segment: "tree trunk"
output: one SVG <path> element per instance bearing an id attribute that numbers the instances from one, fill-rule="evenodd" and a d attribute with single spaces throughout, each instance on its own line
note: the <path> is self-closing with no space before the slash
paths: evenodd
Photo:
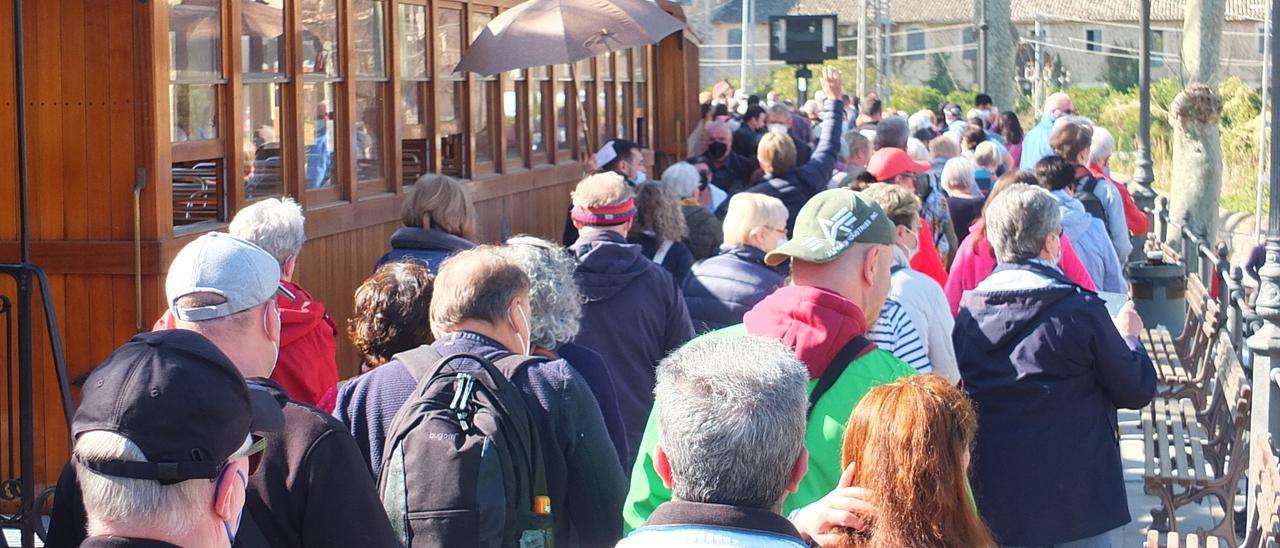
<path id="1" fill-rule="evenodd" d="M 1181 57 L 1185 86 L 1170 106 L 1169 115 L 1173 133 L 1173 158 L 1170 208 L 1170 218 L 1175 224 L 1187 226 L 1206 237 L 1210 243 L 1216 241 L 1218 225 L 1218 207 L 1220 203 L 1222 162 L 1220 136 L 1221 102 L 1217 88 L 1218 67 L 1225 16 L 1225 0 L 1186 0 Z M 1168 243 L 1178 250 L 1181 238 L 1180 231 L 1171 230 Z"/>
<path id="2" fill-rule="evenodd" d="M 1218 214 L 1221 189 L 1221 156 L 1220 133 L 1221 101 L 1215 89 L 1204 84 L 1190 84 L 1171 103 L 1169 114 L 1173 131 L 1173 157 L 1170 208 L 1170 218 L 1173 223 L 1190 227 L 1193 231 L 1206 236 L 1210 243 L 1216 241 Z M 1179 231 L 1169 231 L 1170 244 L 1180 243 L 1181 235 Z"/>
<path id="3" fill-rule="evenodd" d="M 1010 0 L 977 0 L 986 2 L 987 44 L 987 64 L 988 76 L 987 80 L 988 90 L 982 90 L 992 96 L 994 104 L 1002 110 L 1014 110 L 1019 94 L 1015 87 L 1016 28 L 1011 21 Z"/>

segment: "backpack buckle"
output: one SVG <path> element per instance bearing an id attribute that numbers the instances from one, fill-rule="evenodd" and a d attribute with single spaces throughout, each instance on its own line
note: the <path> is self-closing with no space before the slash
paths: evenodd
<path id="1" fill-rule="evenodd" d="M 474 377 L 468 374 L 459 374 L 454 380 L 454 394 L 450 404 L 449 408 L 455 415 L 462 430 L 465 431 L 471 429 L 470 420 L 471 412 L 469 408 L 472 395 L 474 391 L 475 381 Z"/>

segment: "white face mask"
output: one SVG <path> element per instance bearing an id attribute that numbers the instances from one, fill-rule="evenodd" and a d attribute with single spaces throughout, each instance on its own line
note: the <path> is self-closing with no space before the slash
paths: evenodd
<path id="1" fill-rule="evenodd" d="M 778 239 L 774 249 L 778 249 L 784 245 L 788 242 L 788 237 L 784 236 Z"/>
<path id="2" fill-rule="evenodd" d="M 786 126 L 778 123 L 768 124 L 768 131 L 775 133 L 782 134 L 787 134 L 788 130 Z"/>
<path id="3" fill-rule="evenodd" d="M 645 183 L 647 180 L 647 174 L 645 170 L 641 170 L 637 172 L 637 174 L 634 183 L 638 185 Z"/>
<path id="4" fill-rule="evenodd" d="M 525 325 L 525 333 L 528 333 L 527 338 L 518 332 L 516 335 L 520 339 L 520 343 L 523 348 L 523 355 L 531 355 L 532 347 L 531 332 L 532 328 L 527 316 L 522 307 L 516 306 Z"/>

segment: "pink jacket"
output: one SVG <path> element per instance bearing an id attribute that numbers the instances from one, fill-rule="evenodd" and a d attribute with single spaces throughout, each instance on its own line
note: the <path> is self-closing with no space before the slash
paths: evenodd
<path id="1" fill-rule="evenodd" d="M 980 236 L 982 232 L 982 222 L 980 218 L 972 227 L 969 234 L 959 247 L 956 257 L 952 264 L 948 279 L 944 289 L 953 316 L 957 315 L 961 298 L 964 292 L 973 289 L 982 281 L 991 274 L 997 263 L 988 241 Z M 1080 261 L 1067 237 L 1062 235 L 1062 253 L 1059 265 L 1067 276 L 1081 286 L 1091 291 L 1097 290 L 1088 272 Z"/>

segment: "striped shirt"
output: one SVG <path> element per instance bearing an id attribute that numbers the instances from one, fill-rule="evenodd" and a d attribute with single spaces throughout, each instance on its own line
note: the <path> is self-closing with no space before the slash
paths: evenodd
<path id="1" fill-rule="evenodd" d="M 933 369 L 917 329 L 899 303 L 887 299 L 880 315 L 866 336 L 879 347 L 890 352 L 895 356 L 921 373 L 930 373 Z"/>

